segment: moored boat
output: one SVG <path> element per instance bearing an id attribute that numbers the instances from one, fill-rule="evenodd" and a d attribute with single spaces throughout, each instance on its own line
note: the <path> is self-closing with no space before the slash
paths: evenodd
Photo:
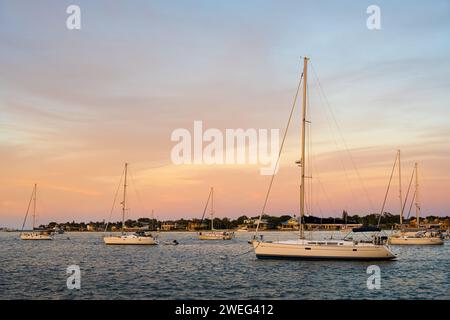
<path id="1" fill-rule="evenodd" d="M 418 170 L 418 165 L 419 164 L 415 163 L 413 174 L 411 178 L 411 182 L 414 175 L 415 177 L 415 190 L 414 194 L 413 199 L 415 205 L 416 213 L 416 219 L 417 231 L 411 231 L 406 229 L 400 230 L 391 235 L 388 240 L 389 244 L 394 245 L 443 245 L 444 241 L 441 235 L 433 232 L 420 231 L 420 212 L 419 193 Z M 402 220 L 404 204 L 402 204 L 402 209 L 400 215 L 400 224 L 402 227 Z M 400 158 L 399 160 L 399 168 L 400 166 Z M 406 205 L 406 198 L 405 203 Z"/>
<path id="2" fill-rule="evenodd" d="M 39 232 L 33 231 L 31 232 L 22 232 L 20 236 L 21 240 L 53 240 L 52 236 L 50 234 L 43 232 Z"/>
<path id="3" fill-rule="evenodd" d="M 228 232 L 226 231 L 222 232 L 218 231 L 213 231 L 215 232 L 199 232 L 198 237 L 201 240 L 229 240 L 233 239 L 234 236 L 232 232 Z"/>
<path id="4" fill-rule="evenodd" d="M 127 234 L 125 231 L 125 215 L 127 208 L 126 209 L 127 183 L 127 179 L 128 163 L 125 163 L 124 174 L 123 196 L 122 207 L 122 220 L 121 235 L 114 235 L 106 236 L 103 238 L 105 245 L 157 245 L 158 243 L 157 239 L 148 233 L 142 232 L 138 232 L 131 234 Z"/>
<path id="5" fill-rule="evenodd" d="M 302 78 L 303 85 L 302 121 L 301 126 L 301 159 L 295 163 L 301 168 L 300 197 L 300 231 L 299 238 L 294 240 L 269 242 L 257 239 L 257 234 L 260 222 L 265 210 L 268 194 L 266 196 L 266 200 L 261 213 L 253 240 L 250 241 L 253 246 L 256 257 L 261 259 L 265 258 L 280 259 L 312 259 L 335 260 L 391 260 L 396 258 L 387 245 L 386 246 L 384 237 L 374 237 L 372 243 L 349 240 L 324 240 L 318 241 L 305 239 L 303 220 L 305 213 L 305 168 L 308 163 L 306 156 L 305 147 L 306 141 L 305 137 L 306 133 L 307 113 L 307 75 L 309 58 L 304 57 Z M 294 109 L 296 103 L 297 95 L 296 95 L 293 106 Z M 300 83 L 298 89 L 300 89 Z"/>
<path id="6" fill-rule="evenodd" d="M 211 229 L 211 230 L 206 232 L 201 230 L 198 234 L 198 239 L 201 240 L 230 240 L 234 238 L 234 232 L 215 230 L 214 227 L 214 189 L 212 186 L 204 209 L 203 214 L 201 221 L 203 221 L 206 211 L 208 207 L 209 203 L 211 203 L 210 209 Z"/>
<path id="7" fill-rule="evenodd" d="M 35 184 L 32 193 L 28 206 L 26 214 L 23 222 L 22 229 L 20 236 L 20 240 L 53 240 L 52 233 L 45 230 L 35 230 L 36 218 L 36 208 L 37 188 L 37 184 Z M 32 222 L 32 230 L 23 232 L 31 205 L 33 205 Z"/>
<path id="8" fill-rule="evenodd" d="M 142 235 L 137 233 L 133 234 L 124 234 L 117 236 L 108 236 L 103 238 L 106 245 L 157 245 L 158 243 L 156 239 L 151 236 Z"/>
<path id="9" fill-rule="evenodd" d="M 337 240 L 326 240 L 318 241 L 302 239 L 293 240 L 272 242 L 267 242 L 253 241 L 253 244 L 257 258 L 297 259 L 314 260 L 391 260 L 397 258 L 386 245 L 382 244 L 376 245 L 372 243 L 367 243 L 355 241 Z"/>
<path id="10" fill-rule="evenodd" d="M 443 245 L 444 243 L 443 239 L 439 237 L 436 237 L 422 236 L 418 234 L 414 236 L 402 235 L 401 234 L 397 236 L 391 236 L 389 239 L 389 244 L 394 245 Z"/>

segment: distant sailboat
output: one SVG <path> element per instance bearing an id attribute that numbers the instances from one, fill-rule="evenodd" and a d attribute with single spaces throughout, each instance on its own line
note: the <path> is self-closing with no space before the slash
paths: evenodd
<path id="1" fill-rule="evenodd" d="M 53 239 L 49 232 L 45 231 L 35 231 L 36 215 L 36 206 L 37 188 L 37 184 L 35 184 L 33 190 L 29 203 L 27 210 L 26 215 L 24 219 L 22 227 L 22 231 L 20 237 L 23 240 L 51 240 Z M 32 231 L 30 232 L 23 232 L 29 212 L 31 204 L 33 205 L 32 224 Z"/>
<path id="2" fill-rule="evenodd" d="M 309 59 L 305 57 L 303 69 L 303 97 L 302 116 L 301 159 L 297 163 L 301 168 L 300 203 L 300 232 L 299 239 L 283 241 L 265 242 L 261 240 L 257 240 L 257 228 L 252 243 L 257 258 L 286 259 L 314 259 L 337 260 L 390 260 L 396 257 L 384 243 L 382 237 L 374 237 L 372 242 L 341 240 L 327 240 L 323 241 L 309 240 L 305 239 L 303 221 L 305 213 L 305 170 L 307 163 L 305 155 L 305 142 L 307 102 L 306 98 L 307 94 L 307 68 Z M 258 227 L 264 212 L 264 208 L 258 221 Z"/>
<path id="3" fill-rule="evenodd" d="M 392 245 L 443 245 L 444 243 L 442 238 L 433 234 L 420 229 L 420 212 L 419 193 L 418 170 L 418 165 L 419 164 L 415 163 L 414 171 L 415 179 L 415 186 L 414 201 L 416 213 L 416 222 L 417 230 L 415 231 L 400 230 L 389 237 L 389 243 Z M 402 220 L 404 204 L 402 203 L 402 199 L 401 200 L 402 208 L 400 214 L 400 225 L 402 228 Z M 399 168 L 400 166 L 400 156 L 399 157 Z M 400 196 L 401 198 L 401 190 L 400 192 Z M 406 204 L 406 198 L 405 201 Z"/>
<path id="4" fill-rule="evenodd" d="M 203 240 L 230 240 L 234 237 L 234 233 L 225 231 L 221 232 L 222 231 L 216 231 L 214 228 L 214 189 L 215 188 L 211 187 L 207 202 L 203 213 L 202 220 L 203 220 L 205 214 L 208 207 L 208 205 L 211 199 L 210 215 L 211 221 L 211 231 L 209 232 L 199 232 L 198 235 L 198 239 Z"/>
<path id="5" fill-rule="evenodd" d="M 126 234 L 124 229 L 125 225 L 126 204 L 127 188 L 127 179 L 128 163 L 125 163 L 124 176 L 123 194 L 122 209 L 122 218 L 121 235 L 115 236 L 107 236 L 103 238 L 105 244 L 110 245 L 157 245 L 158 241 L 150 234 L 143 232 L 137 232 L 133 234 Z"/>

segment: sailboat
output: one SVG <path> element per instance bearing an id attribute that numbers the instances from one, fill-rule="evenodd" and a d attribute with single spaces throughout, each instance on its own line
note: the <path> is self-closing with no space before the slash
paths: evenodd
<path id="1" fill-rule="evenodd" d="M 137 232 L 133 234 L 129 234 L 125 233 L 125 215 L 127 208 L 126 209 L 127 185 L 127 181 L 128 163 L 125 163 L 124 176 L 123 194 L 122 209 L 122 219 L 121 234 L 117 236 L 107 236 L 103 238 L 105 244 L 110 245 L 157 245 L 158 241 L 150 234 L 143 232 Z"/>
<path id="2" fill-rule="evenodd" d="M 301 139 L 301 160 L 297 162 L 301 169 L 300 200 L 300 233 L 298 239 L 283 241 L 266 242 L 262 240 L 257 240 L 257 228 L 252 243 L 257 258 L 286 259 L 302 259 L 345 260 L 391 260 L 396 258 L 387 245 L 385 245 L 382 237 L 378 236 L 373 238 L 372 242 L 355 241 L 345 240 L 324 240 L 318 241 L 305 239 L 304 232 L 305 198 L 305 171 L 307 163 L 305 155 L 305 141 L 307 106 L 307 75 L 309 58 L 305 57 L 303 67 L 303 89 Z M 264 208 L 258 222 L 258 227 L 264 212 Z"/>
<path id="3" fill-rule="evenodd" d="M 35 184 L 32 193 L 27 210 L 23 223 L 20 238 L 23 240 L 51 240 L 53 239 L 50 233 L 46 231 L 35 231 L 36 215 L 36 206 L 37 188 L 37 184 Z M 32 225 L 32 231 L 30 232 L 23 232 L 29 212 L 31 204 L 33 204 Z"/>
<path id="4" fill-rule="evenodd" d="M 390 236 L 388 240 L 391 245 L 443 245 L 444 243 L 443 239 L 440 237 L 420 229 L 420 212 L 419 193 L 418 170 L 418 163 L 415 163 L 414 170 L 413 174 L 415 175 L 415 185 L 414 202 L 416 213 L 416 222 L 417 230 L 413 231 L 401 230 L 397 232 Z M 400 213 L 400 225 L 402 228 L 402 220 L 404 204 L 402 202 L 402 209 Z M 400 156 L 399 157 L 399 168 L 400 166 Z M 400 192 L 400 198 L 401 196 L 401 190 Z M 406 198 L 405 201 L 406 204 Z"/>
<path id="5" fill-rule="evenodd" d="M 215 188 L 211 187 L 207 202 L 203 213 L 202 220 L 203 220 L 205 214 L 208 207 L 209 201 L 211 200 L 210 212 L 211 226 L 211 231 L 207 232 L 199 232 L 198 235 L 198 239 L 203 240 L 230 240 L 234 237 L 234 233 L 232 232 L 222 231 L 218 231 L 214 229 L 214 189 Z"/>

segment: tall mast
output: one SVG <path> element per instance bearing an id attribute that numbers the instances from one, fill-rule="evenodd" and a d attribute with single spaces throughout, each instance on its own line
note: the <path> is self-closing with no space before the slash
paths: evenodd
<path id="1" fill-rule="evenodd" d="M 125 163 L 124 182 L 124 188 L 122 206 L 122 231 L 121 229 L 122 235 L 124 232 L 125 221 L 126 205 L 126 197 L 127 179 L 127 171 L 128 163 Z"/>
<path id="2" fill-rule="evenodd" d="M 420 228 L 420 222 L 419 224 L 420 214 L 420 210 L 419 195 L 419 191 L 418 172 L 418 163 L 415 163 L 415 200 L 416 216 L 416 220 L 417 228 Z"/>
<path id="3" fill-rule="evenodd" d="M 32 230 L 36 229 L 35 228 L 36 212 L 36 198 L 37 188 L 37 184 L 35 184 L 34 187 L 33 205 L 33 223 Z"/>
<path id="4" fill-rule="evenodd" d="M 154 228 L 154 209 L 152 209 L 151 216 L 151 229 L 153 232 Z"/>
<path id="5" fill-rule="evenodd" d="M 305 169 L 306 165 L 305 156 L 305 140 L 306 124 L 307 102 L 307 66 L 309 58 L 305 57 L 304 56 L 303 77 L 303 90 L 302 113 L 301 138 L 301 158 L 300 162 L 301 168 L 301 174 L 300 197 L 300 238 L 304 240 L 304 231 L 303 220 L 304 216 L 305 194 Z"/>
<path id="6" fill-rule="evenodd" d="M 211 230 L 215 230 L 213 228 L 213 224 L 214 208 L 214 189 L 215 188 L 211 187 L 211 207 L 210 211 L 211 219 Z"/>
<path id="7" fill-rule="evenodd" d="M 399 181 L 399 191 L 400 209 L 400 226 L 402 226 L 403 222 L 403 206 L 402 195 L 402 191 L 401 172 L 401 163 L 400 150 L 398 150 L 398 163 Z"/>

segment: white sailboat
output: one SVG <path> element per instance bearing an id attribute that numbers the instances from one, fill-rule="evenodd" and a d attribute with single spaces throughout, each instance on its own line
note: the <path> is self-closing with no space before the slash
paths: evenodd
<path id="1" fill-rule="evenodd" d="M 211 225 L 211 231 L 207 232 L 202 231 L 198 233 L 198 239 L 201 240 L 229 240 L 233 239 L 234 235 L 234 233 L 233 232 L 223 231 L 218 231 L 214 229 L 214 189 L 215 188 L 211 187 L 210 191 L 203 215 L 202 220 L 207 209 L 210 199 L 211 201 L 210 211 Z"/>
<path id="2" fill-rule="evenodd" d="M 107 236 L 103 238 L 105 244 L 110 245 L 157 245 L 158 241 L 150 234 L 143 232 L 137 232 L 133 234 L 126 234 L 124 228 L 125 224 L 126 203 L 127 177 L 128 163 L 125 163 L 124 176 L 123 194 L 122 209 L 122 221 L 121 234 L 117 236 Z"/>
<path id="3" fill-rule="evenodd" d="M 390 236 L 388 241 L 392 245 L 444 245 L 444 240 L 440 237 L 435 235 L 424 230 L 420 230 L 420 211 L 419 194 L 418 171 L 418 165 L 419 164 L 415 163 L 414 171 L 415 179 L 415 185 L 414 202 L 416 213 L 416 219 L 417 231 L 413 231 L 401 230 L 397 232 Z M 402 203 L 402 209 L 400 213 L 400 226 L 402 226 L 402 222 L 403 210 L 404 205 Z M 399 157 L 399 168 L 400 166 L 400 156 Z M 401 196 L 401 190 L 400 192 L 400 198 Z M 406 198 L 405 201 L 406 204 Z"/>
<path id="4" fill-rule="evenodd" d="M 33 190 L 29 203 L 22 227 L 22 231 L 19 237 L 23 240 L 51 240 L 53 239 L 50 233 L 46 231 L 36 231 L 35 229 L 36 215 L 36 206 L 37 188 L 37 184 L 35 184 Z M 31 204 L 33 204 L 32 225 L 32 231 L 28 232 L 23 232 L 23 228 L 24 229 Z"/>
<path id="5" fill-rule="evenodd" d="M 301 153 L 301 160 L 297 163 L 301 168 L 300 203 L 300 232 L 299 239 L 285 241 L 265 242 L 261 240 L 257 240 L 257 228 L 252 243 L 257 258 L 288 259 L 305 259 L 346 260 L 390 260 L 396 257 L 384 243 L 381 237 L 374 237 L 374 241 L 369 243 L 360 241 L 338 240 L 326 240 L 318 241 L 305 239 L 303 220 L 305 212 L 305 170 L 307 162 L 305 155 L 305 134 L 307 107 L 307 102 L 306 98 L 307 92 L 307 75 L 309 58 L 305 57 L 303 69 L 303 91 Z M 264 208 L 258 222 L 258 227 L 264 212 Z"/>

